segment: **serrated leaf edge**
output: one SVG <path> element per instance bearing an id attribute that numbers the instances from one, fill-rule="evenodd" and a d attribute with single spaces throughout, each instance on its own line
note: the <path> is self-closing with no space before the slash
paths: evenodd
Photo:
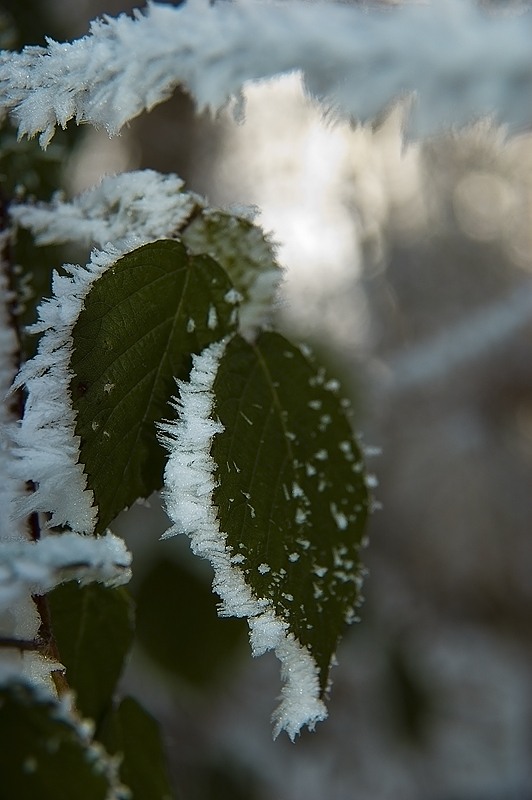
<path id="1" fill-rule="evenodd" d="M 200 355 L 194 357 L 189 382 L 176 380 L 181 398 L 172 398 L 171 404 L 178 413 L 177 420 L 160 423 L 160 440 L 170 453 L 165 470 L 163 495 L 168 515 L 174 525 L 161 538 L 185 533 L 190 538 L 192 551 L 210 562 L 214 570 L 213 588 L 222 601 L 219 613 L 223 616 L 247 617 L 250 628 L 250 641 L 253 655 L 258 656 L 272 649 L 281 663 L 281 676 L 284 681 L 279 705 L 272 717 L 275 738 L 284 729 L 292 740 L 305 724 L 312 730 L 316 723 L 327 717 L 327 710 L 321 698 L 318 668 L 307 647 L 303 646 L 289 630 L 288 624 L 276 615 L 269 600 L 255 597 L 245 581 L 242 571 L 232 562 L 225 535 L 220 529 L 213 501 L 215 463 L 210 454 L 213 437 L 225 430 L 220 422 L 212 418 L 214 399 L 212 388 L 220 361 L 231 336 L 205 349 Z"/>
<path id="2" fill-rule="evenodd" d="M 104 776 L 108 785 L 105 800 L 131 800 L 132 796 L 131 790 L 120 781 L 120 774 L 121 756 L 109 755 L 101 743 L 93 739 L 95 728 L 94 720 L 80 717 L 75 706 L 75 695 L 71 692 L 67 692 L 59 698 L 46 689 L 43 684 L 37 684 L 31 680 L 26 681 L 19 676 L 0 680 L 0 687 L 14 693 L 27 691 L 32 695 L 36 704 L 49 706 L 49 715 L 51 719 L 65 725 L 79 740 L 80 744 L 85 750 L 85 760 L 91 765 L 94 772 Z"/>
<path id="3" fill-rule="evenodd" d="M 73 346 L 72 332 L 83 307 L 85 299 L 93 284 L 122 254 L 109 244 L 104 250 L 93 250 L 89 263 L 85 266 L 66 264 L 63 268 L 67 275 L 53 274 L 51 298 L 43 301 L 38 308 L 38 320 L 29 330 L 34 333 L 43 333 L 35 356 L 23 365 L 14 381 L 12 389 L 26 388 L 27 396 L 23 417 L 19 426 L 13 433 L 14 446 L 12 463 L 13 477 L 33 481 L 37 488 L 32 494 L 17 500 L 15 512 L 20 517 L 36 512 L 51 513 L 50 526 L 69 526 L 74 532 L 89 534 L 94 531 L 97 518 L 97 509 L 94 504 L 93 492 L 87 489 L 87 479 L 80 459 L 80 440 L 75 434 L 75 415 L 69 388 L 72 377 L 70 362 Z"/>

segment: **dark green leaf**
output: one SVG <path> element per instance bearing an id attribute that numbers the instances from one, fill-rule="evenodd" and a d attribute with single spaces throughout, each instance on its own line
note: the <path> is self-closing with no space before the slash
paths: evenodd
<path id="1" fill-rule="evenodd" d="M 191 355 L 233 330 L 236 323 L 235 304 L 225 297 L 232 286 L 223 269 L 207 256 L 192 257 L 180 242 L 165 240 L 143 246 L 119 259 L 92 287 L 73 332 L 74 348 L 71 365 L 75 376 L 71 385 L 74 408 L 77 412 L 76 432 L 81 438 L 81 462 L 84 466 L 99 509 L 97 532 L 102 532 L 118 513 L 140 497 L 146 497 L 161 487 L 165 455 L 156 437 L 155 422 L 168 416 L 168 400 L 175 392 L 174 378 L 187 378 L 191 364 Z"/>
<path id="2" fill-rule="evenodd" d="M 62 663 L 66 667 L 69 686 L 76 692 L 78 708 L 83 715 L 98 721 L 109 704 L 122 667 L 124 658 L 131 644 L 134 630 L 134 603 L 125 588 L 109 589 L 96 583 L 80 588 L 74 581 L 55 588 L 48 596 L 52 619 L 52 624 Z"/>
<path id="3" fill-rule="evenodd" d="M 2 744 L 0 748 L 0 797 L 4 800 L 37 800 L 103 800 L 108 796 L 109 776 L 107 772 L 105 754 L 90 749 L 90 743 L 59 710 L 57 701 L 39 699 L 27 686 L 18 684 L 0 690 L 0 729 L 2 733 Z"/>
<path id="4" fill-rule="evenodd" d="M 120 770 L 121 781 L 132 790 L 132 800 L 172 800 L 172 794 L 169 785 L 166 763 L 157 722 L 131 697 L 124 699 L 118 708 L 111 711 L 106 717 L 101 728 L 98 732 L 98 738 L 110 753 L 121 753 L 123 758 Z"/>
<path id="5" fill-rule="evenodd" d="M 175 563 L 167 560 L 158 563 L 144 580 L 137 595 L 137 638 L 156 661 L 174 674 L 194 684 L 203 685 L 219 677 L 247 637 L 247 624 L 241 619 L 221 619 L 217 616 L 216 602 L 209 585 Z M 171 625 L 167 617 L 171 609 Z"/>
<path id="6" fill-rule="evenodd" d="M 213 387 L 215 411 L 226 431 L 214 437 L 211 454 L 216 464 L 214 502 L 232 554 L 240 557 L 244 577 L 256 597 L 269 599 L 276 611 L 303 645 L 307 645 L 319 668 L 321 687 L 325 688 L 331 660 L 345 622 L 354 618 L 361 583 L 360 546 L 366 518 L 368 501 L 361 456 L 345 413 L 345 403 L 338 398 L 338 383 L 326 379 L 323 369 L 315 366 L 298 349 L 278 334 L 264 333 L 254 346 L 236 336 L 229 344 L 221 360 Z"/>

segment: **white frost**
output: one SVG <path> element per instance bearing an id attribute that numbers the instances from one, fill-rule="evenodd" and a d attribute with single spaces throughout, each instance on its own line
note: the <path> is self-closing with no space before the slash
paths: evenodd
<path id="1" fill-rule="evenodd" d="M 284 684 L 280 705 L 273 715 L 275 737 L 285 729 L 292 740 L 305 724 L 312 729 L 317 722 L 326 718 L 327 711 L 320 697 L 319 675 L 316 663 L 305 646 L 301 645 L 288 630 L 288 624 L 276 616 L 268 600 L 255 598 L 226 545 L 225 536 L 220 530 L 212 500 L 215 464 L 210 454 L 212 438 L 223 431 L 221 423 L 212 419 L 213 399 L 212 388 L 219 362 L 225 350 L 226 342 L 222 341 L 205 349 L 200 356 L 195 356 L 189 382 L 178 381 L 180 399 L 172 402 L 179 415 L 178 420 L 161 424 L 161 438 L 170 453 L 165 472 L 165 499 L 167 512 L 174 525 L 163 537 L 185 532 L 190 538 L 193 553 L 209 560 L 214 568 L 213 588 L 222 599 L 221 614 L 227 616 L 248 617 L 252 653 L 256 656 L 273 649 L 281 662 Z"/>
<path id="2" fill-rule="evenodd" d="M 274 253 L 275 249 L 268 237 L 257 224 L 250 226 L 232 212 L 208 207 L 206 200 L 198 195 L 185 191 L 183 181 L 176 175 L 163 175 L 151 169 L 105 177 L 99 185 L 65 203 L 59 193 L 48 203 L 13 205 L 9 211 L 13 221 L 32 232 L 39 244 L 56 244 L 70 242 L 103 248 L 111 241 L 118 254 L 122 254 L 149 242 L 163 238 L 180 239 L 194 255 L 209 254 L 226 270 L 235 287 L 227 292 L 224 299 L 231 304 L 240 303 L 239 313 L 240 333 L 250 338 L 269 321 L 281 275 Z M 216 312 L 213 306 L 208 315 L 208 327 L 213 330 L 217 325 Z M 195 320 L 189 320 L 187 331 L 194 331 Z"/>
<path id="3" fill-rule="evenodd" d="M 97 581 L 109 586 L 117 586 L 128 582 L 131 576 L 131 556 L 123 540 L 109 533 L 102 537 L 85 536 L 74 533 L 66 533 L 57 535 L 51 534 L 37 541 L 20 541 L 0 542 L 0 609 L 8 609 L 28 594 L 45 594 L 59 584 L 76 578 L 82 585 Z"/>
<path id="4" fill-rule="evenodd" d="M 204 207 L 205 201 L 197 195 L 184 191 L 184 182 L 174 174 L 164 175 L 152 170 L 143 170 L 105 177 L 97 187 L 86 191 L 66 202 L 59 193 L 48 203 L 13 205 L 10 210 L 11 218 L 18 224 L 32 231 L 38 244 L 55 244 L 72 242 L 87 246 L 103 248 L 109 241 L 122 253 L 153 240 L 170 237 L 183 226 L 196 205 Z"/>
<path id="5" fill-rule="evenodd" d="M 53 297 L 39 305 L 39 320 L 30 330 L 43 333 L 36 355 L 23 365 L 13 384 L 14 389 L 26 387 L 27 397 L 23 419 L 13 433 L 13 458 L 10 465 L 12 476 L 17 479 L 33 481 L 36 485 L 36 491 L 18 500 L 17 507 L 20 517 L 36 512 L 51 512 L 50 526 L 68 526 L 78 533 L 91 533 L 95 527 L 97 511 L 93 504 L 93 493 L 86 488 L 87 479 L 79 460 L 79 437 L 75 437 L 75 416 L 70 397 L 69 386 L 72 376 L 70 365 L 72 350 L 72 331 L 83 306 L 83 302 L 93 283 L 119 257 L 117 251 L 110 247 L 104 251 L 94 251 L 86 267 L 68 265 L 63 268 L 68 274 L 64 276 L 54 273 L 52 285 Z"/>
<path id="6" fill-rule="evenodd" d="M 26 47 L 20 54 L 4 53 L 0 58 L 0 112 L 11 111 L 19 126 L 19 135 L 41 133 L 41 144 L 48 144 L 57 125 L 65 126 L 72 117 L 116 133 L 129 120 L 167 98 L 179 83 L 195 98 L 200 109 L 220 110 L 246 83 L 302 69 L 309 91 L 360 120 L 375 116 L 397 95 L 418 90 L 420 97 L 416 118 L 418 132 L 435 130 L 443 125 L 467 123 L 472 114 L 499 113 L 505 121 L 520 125 L 530 122 L 529 86 L 532 73 L 531 14 L 490 17 L 469 0 L 449 0 L 424 4 L 413 3 L 391 9 L 327 2 L 306 3 L 295 0 L 278 4 L 256 0 L 212 4 L 207 0 L 196 0 L 177 6 L 151 3 L 144 12 L 93 21 L 89 35 L 67 45 L 48 40 L 48 47 Z"/>

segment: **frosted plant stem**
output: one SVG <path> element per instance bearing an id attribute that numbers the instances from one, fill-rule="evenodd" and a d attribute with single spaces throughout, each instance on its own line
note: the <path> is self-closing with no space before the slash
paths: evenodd
<path id="1" fill-rule="evenodd" d="M 430 132 L 451 124 L 466 124 L 474 114 L 499 113 L 506 122 L 522 126 L 531 120 L 529 89 L 532 73 L 532 13 L 492 18 L 470 0 L 448 0 L 423 4 L 411 3 L 388 9 L 329 2 L 308 3 L 297 0 L 277 4 L 260 0 L 242 0 L 230 3 L 192 0 L 177 7 L 152 3 L 142 12 L 92 22 L 89 35 L 67 45 L 48 40 L 48 47 L 26 47 L 20 54 L 4 53 L 0 59 L 0 113 L 11 111 L 22 135 L 40 134 L 41 145 L 47 146 L 57 125 L 64 127 L 71 118 L 117 133 L 127 121 L 167 99 L 179 84 L 196 99 L 199 109 L 219 110 L 248 83 L 302 69 L 309 91 L 353 118 L 364 120 L 375 116 L 398 95 L 417 91 L 420 98 L 414 121 L 418 132 Z"/>

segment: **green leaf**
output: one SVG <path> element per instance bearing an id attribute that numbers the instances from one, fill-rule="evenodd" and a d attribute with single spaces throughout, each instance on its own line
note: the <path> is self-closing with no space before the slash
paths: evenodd
<path id="1" fill-rule="evenodd" d="M 121 703 L 119 707 L 107 715 L 98 733 L 98 738 L 110 753 L 121 753 L 123 757 L 120 770 L 121 781 L 132 790 L 132 800 L 172 800 L 173 796 L 169 784 L 166 762 L 157 722 L 132 697 L 127 697 Z"/>
<path id="2" fill-rule="evenodd" d="M 145 578 L 136 597 L 137 603 L 137 636 L 142 645 L 158 663 L 179 677 L 199 686 L 215 681 L 227 668 L 247 637 L 247 625 L 242 619 L 222 619 L 217 616 L 216 601 L 208 584 L 175 563 L 167 560 L 160 560 Z M 170 625 L 168 618 L 168 610 L 172 608 Z"/>
<path id="3" fill-rule="evenodd" d="M 226 271 L 242 298 L 240 317 L 241 330 L 248 334 L 258 330 L 270 319 L 274 297 L 281 278 L 281 270 L 274 257 L 273 248 L 261 228 L 247 220 L 222 211 L 205 209 L 201 214 L 196 215 L 193 219 L 180 233 L 183 243 L 194 253 L 205 253 L 215 259 Z"/>
<path id="4" fill-rule="evenodd" d="M 121 672 L 124 658 L 131 644 L 134 630 L 134 603 L 125 588 L 109 589 L 96 583 L 80 588 L 74 581 L 55 588 L 48 596 L 54 632 L 61 660 L 67 671 L 66 675 L 69 686 L 77 693 L 76 704 L 83 715 L 98 721 L 109 704 L 117 681 Z"/>
<path id="5" fill-rule="evenodd" d="M 338 381 L 327 380 L 324 369 L 316 367 L 301 351 L 277 333 L 264 333 L 253 346 L 237 336 L 229 342 L 213 385 L 214 413 L 226 429 L 214 437 L 211 453 L 216 465 L 213 500 L 233 558 L 256 597 L 269 599 L 276 613 L 314 657 L 320 673 L 320 686 L 324 692 L 334 651 L 346 621 L 352 621 L 359 602 L 362 570 L 359 555 L 367 512 L 368 500 L 361 456 L 346 416 L 346 402 L 338 398 Z"/>
<path id="6" fill-rule="evenodd" d="M 81 456 L 99 511 L 96 532 L 102 532 L 117 515 L 139 497 L 146 497 L 161 487 L 165 455 L 156 437 L 155 423 L 168 415 L 168 399 L 175 391 L 174 377 L 186 379 L 191 365 L 191 355 L 235 329 L 237 315 L 231 291 L 232 285 L 223 269 L 207 256 L 192 257 L 180 242 L 165 240 L 145 245 L 119 259 L 92 287 L 73 332 L 74 349 L 71 366 L 75 376 L 71 384 L 74 408 L 77 413 L 76 433 L 81 438 Z"/>
<path id="7" fill-rule="evenodd" d="M 26 685 L 16 684 L 0 690 L 0 729 L 4 735 L 0 749 L 0 795 L 3 800 L 78 800 L 104 800 L 109 796 L 108 789 L 113 780 L 112 765 L 101 747 L 95 749 L 85 730 L 80 730 L 60 707 L 58 702 L 40 697 Z"/>

